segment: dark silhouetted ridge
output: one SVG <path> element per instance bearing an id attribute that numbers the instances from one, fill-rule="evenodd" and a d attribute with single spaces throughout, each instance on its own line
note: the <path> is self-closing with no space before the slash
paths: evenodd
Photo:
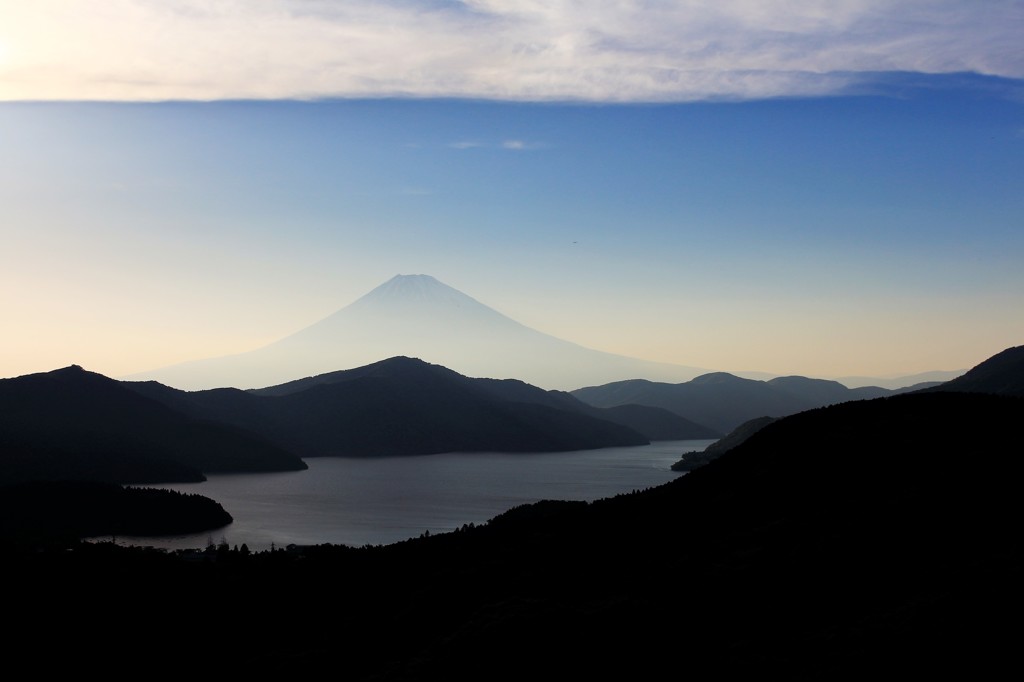
<path id="1" fill-rule="evenodd" d="M 680 460 L 671 466 L 672 471 L 690 471 L 715 459 L 741 444 L 763 428 L 778 419 L 773 417 L 760 417 L 743 423 L 724 437 L 709 446 L 702 451 L 694 451 L 683 453 Z"/>
<path id="2" fill-rule="evenodd" d="M 292 470 L 305 468 L 304 462 L 264 440 L 233 427 L 197 421 L 125 387 L 121 383 L 75 366 L 0 381 L 0 483 L 40 480 L 90 480 L 120 482 L 202 481 L 204 472 Z"/>
<path id="3" fill-rule="evenodd" d="M 354 369 L 333 372 L 248 392 L 226 389 L 187 393 L 148 383 L 126 384 L 144 394 L 195 417 L 231 424 L 257 433 L 303 456 L 380 456 L 489 451 L 520 452 L 561 451 L 644 444 L 650 440 L 641 433 L 566 394 L 547 391 L 518 382 L 471 379 L 446 368 L 409 357 L 397 357 Z M 685 419 L 673 422 L 682 429 Z"/>
<path id="4" fill-rule="evenodd" d="M 986 360 L 959 377 L 929 390 L 940 391 L 958 391 L 988 393 L 1002 395 L 1024 396 L 1024 345 L 1009 348 Z"/>

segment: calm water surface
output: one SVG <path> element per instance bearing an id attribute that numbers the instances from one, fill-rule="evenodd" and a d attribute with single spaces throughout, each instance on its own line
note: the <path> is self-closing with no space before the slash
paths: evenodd
<path id="1" fill-rule="evenodd" d="M 118 543 L 174 548 L 203 547 L 210 543 L 247 544 L 253 551 L 291 544 L 385 544 L 421 535 L 425 531 L 448 532 L 470 522 L 480 523 L 519 504 L 548 499 L 593 500 L 665 483 L 679 475 L 668 468 L 684 451 L 701 450 L 714 440 L 656 442 L 649 446 L 538 454 L 464 453 L 376 459 L 310 458 L 307 471 L 263 474 L 210 475 L 207 482 L 161 486 L 183 492 L 198 493 L 219 501 L 234 518 L 234 523 L 211 532 L 170 538 L 117 538 Z"/>

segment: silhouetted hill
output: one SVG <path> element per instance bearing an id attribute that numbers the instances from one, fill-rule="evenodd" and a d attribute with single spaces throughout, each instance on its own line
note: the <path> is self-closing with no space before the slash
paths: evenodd
<path id="1" fill-rule="evenodd" d="M 923 382 L 897 389 L 893 391 L 894 395 L 903 393 L 907 393 L 936 387 L 944 385 L 944 382 L 929 381 L 931 382 Z"/>
<path id="2" fill-rule="evenodd" d="M 583 402 L 564 391 L 546 390 L 516 379 L 469 378 L 444 367 L 429 364 L 417 359 L 397 357 L 356 369 L 333 372 L 303 379 L 272 387 L 249 391 L 254 394 L 276 396 L 292 394 L 319 385 L 337 383 L 367 376 L 386 377 L 406 381 L 419 381 L 429 379 L 442 379 L 457 383 L 468 390 L 481 392 L 495 399 L 504 401 L 533 404 L 584 415 L 618 424 L 638 432 L 649 440 L 673 440 L 715 438 L 722 434 L 661 408 L 637 405 L 619 406 L 612 408 L 598 408 Z"/>
<path id="3" fill-rule="evenodd" d="M 640 433 L 650 440 L 677 440 L 715 438 L 722 434 L 662 408 L 632 404 L 603 408 L 594 407 L 563 391 L 547 391 L 517 380 L 472 379 L 476 385 L 496 396 L 508 400 L 540 404 L 605 420 L 625 426 Z"/>
<path id="4" fill-rule="evenodd" d="M 767 425 L 778 420 L 773 417 L 760 417 L 743 423 L 724 437 L 708 446 L 702 451 L 694 451 L 683 453 L 680 460 L 671 465 L 672 471 L 690 471 L 719 457 L 744 442 Z"/>
<path id="5" fill-rule="evenodd" d="M 789 394 L 801 400 L 810 402 L 817 406 L 821 406 L 854 400 L 865 399 L 870 399 L 892 395 L 893 391 L 875 386 L 860 387 L 851 389 L 836 381 L 810 378 L 799 376 L 787 376 L 770 379 L 765 383 Z"/>
<path id="6" fill-rule="evenodd" d="M 651 440 L 686 440 L 719 438 L 722 434 L 714 429 L 701 425 L 665 409 L 651 406 L 632 404 L 627 404 L 604 408 L 594 408 L 602 410 L 600 417 L 627 426 L 641 433 Z"/>
<path id="7" fill-rule="evenodd" d="M 779 417 L 834 403 L 892 395 L 893 391 L 877 387 L 848 388 L 837 382 L 796 376 L 782 377 L 761 381 L 741 378 L 728 373 L 718 372 L 703 375 L 685 383 L 670 384 L 639 380 L 633 380 L 577 389 L 571 395 L 594 406 L 607 407 L 631 403 L 660 407 L 726 434 L 746 421 L 765 415 Z"/>
<path id="8" fill-rule="evenodd" d="M 1024 466 L 1013 447 L 1024 410 L 1023 399 L 978 394 L 934 393 L 851 402 L 805 412 L 774 422 L 710 464 L 656 489 L 588 504 L 547 502 L 511 510 L 483 526 L 380 548 L 322 547 L 249 556 L 234 552 L 215 564 L 175 561 L 170 557 L 98 546 L 58 555 L 33 555 L 7 560 L 8 581 L 31 588 L 7 604 L 6 616 L 20 625 L 9 636 L 8 647 L 31 659 L 60 642 L 65 655 L 51 665 L 70 668 L 117 640 L 118 664 L 130 669 L 159 659 L 162 668 L 222 673 L 282 673 L 340 665 L 349 680 L 522 679 L 542 671 L 545 677 L 652 679 L 668 670 L 695 679 L 863 679 L 878 675 L 992 677 L 1016 665 L 1019 633 L 1011 618 L 1024 605 L 1020 588 L 1024 561 L 1018 525 L 1024 503 L 1016 490 Z M 86 626 L 115 589 L 131 594 L 159 585 L 163 604 L 192 604 L 196 595 L 210 596 L 198 615 L 195 608 L 138 609 L 101 631 Z M 167 656 L 168 641 L 185 656 Z"/>
<path id="9" fill-rule="evenodd" d="M 197 421 L 124 387 L 121 383 L 74 366 L 59 370 L 0 381 L 0 484 L 36 480 L 91 480 L 117 482 L 203 481 L 202 472 L 229 471 L 273 471 L 302 469 L 306 466 L 300 459 L 257 437 L 233 427 Z"/>
<path id="10" fill-rule="evenodd" d="M 976 366 L 961 376 L 939 386 L 929 389 L 935 391 L 956 391 L 988 393 L 1002 395 L 1024 396 L 1024 345 L 1006 349 Z"/>
<path id="11" fill-rule="evenodd" d="M 232 517 L 216 502 L 200 495 L 189 495 L 167 490 L 125 487 L 114 484 L 85 481 L 39 481 L 0 487 L 0 542 L 36 546 L 94 536 L 133 535 L 146 536 L 188 534 L 222 527 L 232 522 Z"/>
<path id="12" fill-rule="evenodd" d="M 303 456 L 368 456 L 426 454 L 461 451 L 544 452 L 643 444 L 649 441 L 640 433 L 603 418 L 603 412 L 586 406 L 567 395 L 553 395 L 517 381 L 510 384 L 471 379 L 443 367 L 400 356 L 352 370 L 338 371 L 250 392 L 227 389 L 186 393 L 153 383 L 126 383 L 129 387 L 195 417 L 225 422 L 260 434 Z"/>

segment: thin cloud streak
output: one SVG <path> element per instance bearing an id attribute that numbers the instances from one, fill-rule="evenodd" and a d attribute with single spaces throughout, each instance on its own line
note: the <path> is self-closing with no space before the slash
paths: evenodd
<path id="1" fill-rule="evenodd" d="M 545 145 L 534 142 L 529 142 L 518 139 L 506 139 L 499 143 L 487 143 L 475 141 L 462 141 L 448 144 L 448 147 L 457 150 L 480 149 L 498 149 L 514 151 L 519 151 L 539 149 Z"/>
<path id="2" fill-rule="evenodd" d="M 514 151 L 520 151 L 540 149 L 543 145 L 522 140 L 516 139 L 510 139 L 503 142 L 501 146 L 504 149 Z"/>
<path id="3" fill-rule="evenodd" d="M 102 4 L 69 0 L 0 0 L 0 100 L 198 100 L 405 96 L 414 97 L 466 97 L 504 100 L 681 101 L 831 94 L 842 91 L 877 72 L 972 73 L 1024 79 L 1024 52 L 1019 48 L 1024 6 L 1020 0 L 962 1 L 823 0 L 794 3 L 787 0 L 631 0 L 503 0 L 342 2 L 333 0 L 106 0 Z"/>

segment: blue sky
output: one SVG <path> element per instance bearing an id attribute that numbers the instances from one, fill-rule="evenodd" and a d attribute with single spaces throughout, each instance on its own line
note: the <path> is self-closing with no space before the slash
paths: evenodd
<path id="1" fill-rule="evenodd" d="M 428 273 L 536 329 L 602 350 L 709 368 L 828 376 L 897 374 L 966 367 L 1024 339 L 1024 63 L 1013 37 L 1022 29 L 1022 3 L 911 3 L 906 17 L 876 2 L 808 3 L 808 14 L 765 13 L 758 3 L 645 3 L 647 11 L 622 14 L 621 3 L 528 2 L 416 3 L 220 3 L 216 17 L 201 14 L 202 3 L 171 2 L 173 17 L 140 0 L 111 3 L 128 28 L 109 36 L 110 51 L 89 62 L 69 40 L 46 46 L 97 14 L 60 20 L 0 0 L 0 99 L 0 313 L 5 321 L 0 377 L 77 363 L 114 376 L 191 359 L 247 350 L 284 336 L 342 307 L 395 274 Z M 238 25 L 216 60 L 202 36 Z M 160 50 L 173 37 L 195 39 L 195 52 L 173 57 Z M 306 34 L 308 69 L 284 50 Z M 331 51 L 341 30 L 364 52 Z M 352 74 L 371 62 L 373 74 L 353 85 Z M 385 23 L 396 49 L 375 39 Z M 578 33 L 572 18 L 586 15 L 589 33 Z M 243 57 L 260 54 L 263 77 Z M 466 20 L 483 35 L 463 39 Z M 164 37 L 129 44 L 129 34 Z"/>

